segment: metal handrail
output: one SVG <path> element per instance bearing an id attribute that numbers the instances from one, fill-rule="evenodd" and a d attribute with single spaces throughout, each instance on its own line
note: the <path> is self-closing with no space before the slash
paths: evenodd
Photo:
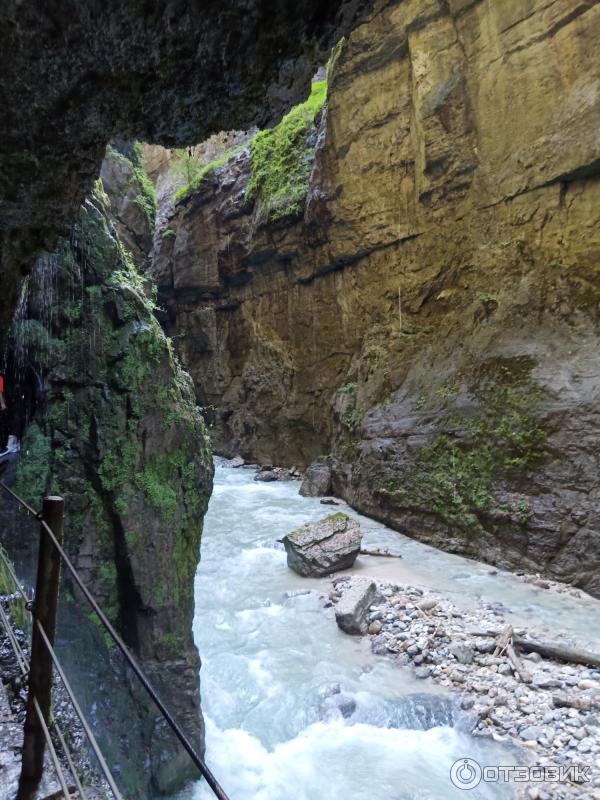
<path id="1" fill-rule="evenodd" d="M 36 715 L 42 728 L 43 733 L 58 780 L 65 800 L 70 800 L 71 796 L 65 781 L 64 774 L 47 726 L 37 700 L 34 700 L 34 706 Z M 28 671 L 28 664 L 24 653 L 15 636 L 6 613 L 0 603 L 0 620 L 8 637 L 19 668 L 23 677 L 26 678 Z M 72 759 L 60 728 L 54 719 L 53 727 L 59 739 L 72 775 L 77 786 L 80 787 L 79 779 L 76 773 Z M 85 795 L 80 793 L 81 797 L 85 800 Z"/>
<path id="2" fill-rule="evenodd" d="M 117 800 L 122 800 L 121 794 L 107 765 L 99 746 L 91 729 L 76 698 L 73 690 L 62 668 L 55 651 L 50 642 L 42 626 L 37 622 L 37 628 L 46 646 L 75 712 L 81 723 L 82 727 L 96 758 L 113 794 Z"/>
<path id="3" fill-rule="evenodd" d="M 229 800 L 228 796 L 204 761 L 198 754 L 186 735 L 159 696 L 140 666 L 131 654 L 124 642 L 106 616 L 85 584 L 68 556 L 41 514 L 37 512 L 4 483 L 0 481 L 0 487 L 15 499 L 26 511 L 37 519 L 43 527 L 54 547 L 87 601 L 105 629 L 120 651 L 158 710 L 190 757 L 194 764 L 205 779 L 218 800 Z M 53 650 L 49 649 L 50 654 L 55 664 Z"/>

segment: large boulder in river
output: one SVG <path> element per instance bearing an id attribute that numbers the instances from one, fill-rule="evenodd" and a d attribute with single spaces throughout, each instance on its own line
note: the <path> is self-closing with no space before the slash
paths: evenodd
<path id="1" fill-rule="evenodd" d="M 332 476 L 331 467 L 326 463 L 316 461 L 311 464 L 307 469 L 301 484 L 299 492 L 302 496 L 321 497 L 331 494 L 331 488 Z"/>
<path id="2" fill-rule="evenodd" d="M 302 576 L 318 577 L 349 568 L 353 565 L 360 551 L 362 538 L 359 523 L 340 511 L 316 523 L 308 523 L 286 535 L 282 540 L 286 550 L 288 566 Z"/>

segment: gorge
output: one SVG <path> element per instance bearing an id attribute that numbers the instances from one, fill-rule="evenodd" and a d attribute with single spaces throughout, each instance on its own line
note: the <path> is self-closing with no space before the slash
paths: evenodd
<path id="1" fill-rule="evenodd" d="M 597 7 L 581 6 L 579 15 L 560 4 L 533 4 L 525 17 L 521 5 L 385 3 L 340 46 L 330 67 L 327 101 L 309 132 L 295 141 L 297 163 L 310 162 L 302 190 L 277 172 L 277 143 L 251 145 L 204 173 L 181 197 L 157 234 L 152 267 L 170 333 L 194 381 L 200 404 L 215 407 L 213 437 L 217 452 L 259 462 L 304 467 L 318 457 L 330 464 L 334 491 L 362 511 L 434 545 L 505 566 L 532 568 L 598 595 L 597 370 L 598 141 L 597 62 L 587 60 L 598 32 Z M 271 187 L 279 179 L 287 206 Z M 273 156 L 262 179 L 264 152 Z M 270 183 L 256 193 L 257 177 Z"/>
<path id="2" fill-rule="evenodd" d="M 600 251 L 600 7 L 596 2 L 439 0 L 305 3 L 167 4 L 159 10 L 130 1 L 66 9 L 69 2 L 29 11 L 9 3 L 3 60 L 4 118 L 0 178 L 0 330 L 10 432 L 21 438 L 21 453 L 7 480 L 34 507 L 46 491 L 67 499 L 66 542 L 79 570 L 201 752 L 206 734 L 200 707 L 200 662 L 192 631 L 194 584 L 204 519 L 213 485 L 213 453 L 254 464 L 320 470 L 330 494 L 345 500 L 353 510 L 421 543 L 503 569 L 531 572 L 600 597 L 599 371 L 598 262 Z M 121 772 L 128 799 L 175 792 L 195 774 L 182 750 L 130 688 L 123 693 L 121 715 L 99 707 L 97 724 Z M 95 648 L 123 684 L 128 677 L 93 624 L 78 617 L 64 637 L 70 647 Z M 2 543 L 19 562 L 19 534 L 2 510 Z M 214 709 L 221 691 L 210 666 L 209 718 L 214 742 Z M 72 663 L 84 693 L 101 680 Z M 198 599 L 195 627 L 201 656 L 205 636 Z M 255 797 L 280 798 L 267 780 Z M 66 582 L 65 608 L 79 600 Z M 236 585 L 240 575 L 223 571 L 222 580 Z"/>

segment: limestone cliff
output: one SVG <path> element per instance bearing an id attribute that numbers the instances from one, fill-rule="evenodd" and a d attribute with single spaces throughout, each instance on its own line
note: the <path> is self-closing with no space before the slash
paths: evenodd
<path id="1" fill-rule="evenodd" d="M 66 501 L 66 544 L 81 573 L 197 746 L 204 747 L 199 691 L 199 660 L 192 636 L 194 574 L 198 562 L 202 522 L 213 481 L 210 448 L 188 376 L 182 370 L 153 313 L 153 302 L 146 297 L 147 286 L 109 219 L 112 212 L 126 231 L 130 215 L 123 210 L 127 196 L 141 197 L 145 185 L 135 175 L 140 166 L 114 151 L 102 171 L 110 175 L 128 175 L 127 192 L 113 195 L 125 201 L 112 207 L 100 181 L 81 209 L 68 239 L 61 239 L 56 250 L 41 255 L 28 283 L 12 334 L 14 374 L 28 408 L 23 446 L 15 483 L 16 490 L 37 507 L 44 490 L 62 494 Z M 65 657 L 74 666 L 74 677 L 98 726 L 111 764 L 117 765 L 127 797 L 147 796 L 146 782 L 164 791 L 180 786 L 187 776 L 196 775 L 186 754 L 178 748 L 152 707 L 101 638 L 90 644 L 91 631 L 71 620 Z M 117 675 L 104 707 L 98 697 L 103 694 L 106 665 L 112 662 Z M 61 617 L 75 615 L 78 598 L 76 592 L 67 596 Z M 133 201 L 135 219 L 148 210 Z M 15 399 L 10 406 L 26 411 Z M 130 697 L 122 694 L 130 686 Z"/>
<path id="2" fill-rule="evenodd" d="M 335 490 L 358 508 L 434 545 L 497 563 L 536 569 L 599 594 L 599 365 L 598 264 L 600 220 L 600 62 L 600 5 L 574 2 L 466 2 L 462 0 L 382 2 L 350 36 L 330 69 L 327 105 L 302 143 L 314 164 L 305 202 L 273 217 L 264 214 L 264 198 L 252 188 L 257 168 L 253 145 L 205 175 L 193 191 L 177 204 L 165 236 L 155 243 L 154 269 L 168 322 L 203 405 L 214 406 L 213 433 L 217 449 L 263 462 L 306 464 L 320 455 L 332 464 Z"/>

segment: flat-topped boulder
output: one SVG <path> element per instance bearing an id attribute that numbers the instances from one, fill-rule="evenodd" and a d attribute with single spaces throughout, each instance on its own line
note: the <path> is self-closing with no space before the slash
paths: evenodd
<path id="1" fill-rule="evenodd" d="M 302 576 L 313 577 L 320 577 L 352 567 L 360 551 L 362 538 L 358 521 L 339 511 L 318 522 L 304 524 L 281 539 L 286 549 L 288 566 Z"/>

